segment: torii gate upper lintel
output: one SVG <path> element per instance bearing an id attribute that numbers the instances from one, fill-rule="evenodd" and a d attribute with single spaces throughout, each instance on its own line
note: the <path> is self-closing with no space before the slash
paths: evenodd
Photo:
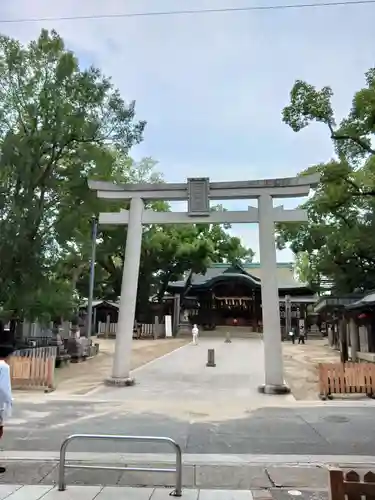
<path id="1" fill-rule="evenodd" d="M 259 389 L 263 392 L 273 394 L 288 393 L 289 389 L 284 382 L 277 275 L 276 251 L 274 233 L 274 222 L 307 221 L 306 211 L 299 209 L 285 210 L 283 206 L 273 207 L 273 198 L 287 198 L 308 196 L 311 188 L 315 188 L 319 182 L 319 175 L 314 174 L 299 177 L 257 180 L 253 181 L 210 182 L 209 178 L 189 178 L 186 183 L 169 183 L 117 184 L 100 181 L 88 181 L 89 188 L 96 191 L 99 198 L 115 200 L 130 200 L 130 209 L 112 213 L 101 213 L 99 219 L 101 225 L 128 225 L 115 351 L 112 376 L 106 381 L 113 385 L 130 385 L 135 382 L 130 376 L 130 362 L 142 239 L 142 224 L 158 224 L 195 223 L 259 223 L 260 262 L 262 270 L 261 284 L 265 370 L 265 384 Z M 258 208 L 250 207 L 244 211 L 234 211 L 210 212 L 210 200 L 224 200 L 226 199 L 258 199 Z M 188 212 L 156 212 L 144 209 L 144 200 L 188 200 Z"/>

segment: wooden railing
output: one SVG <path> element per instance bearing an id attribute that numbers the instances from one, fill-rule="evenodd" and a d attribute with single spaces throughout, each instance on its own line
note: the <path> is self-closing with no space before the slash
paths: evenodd
<path id="1" fill-rule="evenodd" d="M 13 389 L 35 389 L 54 390 L 54 375 L 56 355 L 56 347 L 40 347 L 42 348 L 28 349 L 20 351 L 15 351 L 9 360 L 12 386 Z"/>
<path id="2" fill-rule="evenodd" d="M 133 338 L 139 338 L 137 339 L 148 338 L 152 338 L 152 339 L 156 338 L 156 326 L 155 324 L 139 323 L 136 326 L 136 330 L 133 335 Z"/>
<path id="3" fill-rule="evenodd" d="M 375 394 L 375 364 L 369 363 L 319 363 L 319 385 L 320 397 L 324 399 L 334 394 L 346 394 L 354 393 L 365 394 L 372 398 Z"/>
<path id="4" fill-rule="evenodd" d="M 354 471 L 350 471 L 344 475 L 343 471 L 339 469 L 331 469 L 329 472 L 329 478 L 330 500 L 359 500 L 362 498 L 366 500 L 373 500 L 375 497 L 375 474 L 371 471 L 366 473 L 362 480 L 358 473 Z"/>
<path id="5" fill-rule="evenodd" d="M 116 336 L 117 328 L 117 323 L 102 322 L 98 322 L 98 335 L 105 336 Z"/>

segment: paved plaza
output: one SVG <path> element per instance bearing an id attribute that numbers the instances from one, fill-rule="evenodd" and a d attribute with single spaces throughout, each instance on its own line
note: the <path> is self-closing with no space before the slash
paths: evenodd
<path id="1" fill-rule="evenodd" d="M 259 394 L 258 387 L 264 383 L 264 361 L 263 342 L 260 338 L 240 339 L 233 339 L 231 343 L 225 343 L 223 338 L 201 338 L 198 345 L 189 344 L 134 371 L 137 384 L 131 388 L 112 388 L 104 387 L 92 392 L 90 396 L 106 400 L 121 400 L 125 402 L 128 409 L 137 412 L 149 412 L 163 414 L 167 417 L 190 418 L 195 415 L 197 419 L 218 420 L 243 417 L 253 409 L 270 405 L 285 404 L 295 401 L 292 395 L 270 396 Z M 214 349 L 216 367 L 206 367 L 208 349 Z"/>

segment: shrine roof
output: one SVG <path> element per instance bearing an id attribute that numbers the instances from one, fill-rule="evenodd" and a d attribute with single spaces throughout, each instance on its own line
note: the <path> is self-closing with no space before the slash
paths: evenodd
<path id="1" fill-rule="evenodd" d="M 375 306 L 375 291 L 373 291 L 368 293 L 358 300 L 354 301 L 344 307 L 349 310 L 352 309 L 365 309 L 369 307 L 372 308 Z"/>
<path id="2" fill-rule="evenodd" d="M 321 313 L 325 311 L 333 310 L 337 309 L 337 310 L 346 308 L 354 303 L 358 303 L 363 297 L 363 294 L 349 294 L 340 296 L 335 296 L 329 295 L 320 297 L 320 298 L 316 303 L 314 307 L 314 313 Z"/>
<path id="3" fill-rule="evenodd" d="M 107 306 L 119 309 L 119 303 L 114 302 L 112 301 L 106 300 L 102 299 L 104 300 L 93 300 L 92 305 L 93 308 L 100 306 Z M 87 308 L 88 306 L 88 302 L 87 300 L 83 302 L 82 302 L 79 307 L 82 309 L 83 308 Z"/>
<path id="4" fill-rule="evenodd" d="M 172 282 L 168 285 L 172 288 L 178 289 L 189 285 L 193 288 L 198 288 L 208 286 L 214 280 L 224 275 L 230 278 L 235 278 L 241 275 L 246 276 L 256 287 L 260 287 L 261 283 L 261 268 L 260 263 L 228 264 L 230 263 L 215 263 L 207 269 L 204 274 L 196 273 L 191 273 L 184 281 Z M 295 280 L 293 274 L 293 263 L 277 263 L 278 279 L 278 285 L 279 289 L 288 290 L 293 290 L 310 289 L 308 285 Z"/>

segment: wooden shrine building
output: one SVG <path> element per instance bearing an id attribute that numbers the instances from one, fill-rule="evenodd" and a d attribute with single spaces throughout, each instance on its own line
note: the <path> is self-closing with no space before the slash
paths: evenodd
<path id="1" fill-rule="evenodd" d="M 200 325 L 206 329 L 213 329 L 217 326 L 228 325 L 249 326 L 254 331 L 262 331 L 262 311 L 261 286 L 262 270 L 259 263 L 239 264 L 221 264 L 214 264 L 203 274 L 190 273 L 185 280 L 169 283 L 168 292 L 179 297 L 181 322 Z M 316 303 L 315 293 L 306 285 L 299 283 L 294 279 L 293 263 L 279 263 L 277 268 L 278 274 L 280 312 L 281 320 L 281 326 L 285 328 L 285 303 L 290 304 L 291 314 L 291 325 L 296 328 L 300 327 L 300 321 L 306 318 L 307 305 Z"/>

